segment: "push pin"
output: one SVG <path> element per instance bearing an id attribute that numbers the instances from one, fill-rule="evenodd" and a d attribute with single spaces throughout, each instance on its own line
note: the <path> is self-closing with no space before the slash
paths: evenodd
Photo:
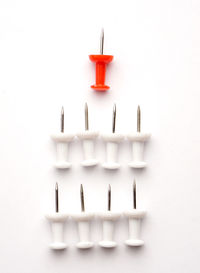
<path id="1" fill-rule="evenodd" d="M 102 164 L 103 167 L 107 169 L 116 169 L 120 167 L 120 164 L 116 161 L 118 161 L 118 145 L 123 139 L 124 138 L 123 135 L 119 134 L 118 135 L 115 131 L 116 125 L 116 104 L 114 104 L 113 111 L 113 116 L 112 129 L 112 133 L 102 135 L 103 140 L 106 142 L 106 162 Z"/>
<path id="2" fill-rule="evenodd" d="M 132 143 L 132 160 L 129 164 L 130 167 L 135 168 L 141 168 L 146 167 L 146 163 L 143 158 L 144 158 L 144 146 L 145 142 L 149 139 L 151 135 L 147 133 L 141 133 L 141 113 L 140 106 L 138 106 L 137 113 L 137 132 L 128 134 L 127 137 Z"/>
<path id="3" fill-rule="evenodd" d="M 67 246 L 65 242 L 64 241 L 64 226 L 66 219 L 67 221 L 68 216 L 67 214 L 61 213 L 59 211 L 59 198 L 58 185 L 56 182 L 55 191 L 55 213 L 47 214 L 46 217 L 51 223 L 52 235 L 52 243 L 50 244 L 50 248 L 57 250 L 65 249 Z"/>
<path id="4" fill-rule="evenodd" d="M 77 134 L 78 138 L 83 141 L 82 142 L 83 152 L 84 160 L 82 161 L 82 165 L 86 167 L 91 166 L 98 164 L 98 162 L 95 158 L 94 153 L 94 142 L 95 140 L 98 136 L 98 132 L 94 131 L 90 131 L 89 128 L 88 108 L 88 106 L 86 102 L 85 104 L 85 131 L 82 132 Z"/>
<path id="5" fill-rule="evenodd" d="M 125 241 L 126 244 L 130 246 L 142 246 L 144 243 L 144 241 L 138 238 L 140 238 L 141 221 L 144 216 L 145 216 L 146 212 L 147 211 L 142 210 L 138 210 L 136 204 L 136 183 L 134 180 L 133 187 L 133 209 L 128 211 L 124 212 L 124 215 L 128 218 L 129 224 L 129 239 Z"/>
<path id="6" fill-rule="evenodd" d="M 81 208 L 81 213 L 72 215 L 73 219 L 76 221 L 77 221 L 78 226 L 79 242 L 77 243 L 77 247 L 81 249 L 85 249 L 93 247 L 94 243 L 90 241 L 90 222 L 92 219 L 94 215 L 93 213 L 87 213 L 85 212 L 84 193 L 82 184 L 81 183 L 80 190 Z"/>
<path id="7" fill-rule="evenodd" d="M 73 134 L 64 133 L 64 109 L 62 106 L 61 113 L 61 132 L 59 133 L 54 134 L 51 136 L 52 138 L 56 143 L 56 150 L 57 156 L 56 154 L 57 160 L 55 164 L 55 167 L 61 169 L 71 168 L 71 164 L 68 160 L 68 157 L 69 143 L 73 140 L 74 136 Z"/>
<path id="8" fill-rule="evenodd" d="M 100 214 L 100 218 L 102 219 L 103 223 L 102 222 L 103 228 L 103 240 L 99 242 L 99 245 L 102 247 L 107 248 L 111 248 L 116 247 L 117 243 L 113 240 L 114 234 L 114 222 L 120 217 L 120 213 L 115 212 L 111 212 L 111 187 L 109 184 L 108 193 L 108 204 L 107 211 L 103 213 Z"/>
<path id="9" fill-rule="evenodd" d="M 101 33 L 100 40 L 100 54 L 98 55 L 89 55 L 90 60 L 96 64 L 96 84 L 95 84 L 90 87 L 97 91 L 105 91 L 109 89 L 109 86 L 105 85 L 106 68 L 107 64 L 111 62 L 113 60 L 113 56 L 111 55 L 105 55 L 103 54 L 104 46 L 104 31 L 103 28 Z"/>

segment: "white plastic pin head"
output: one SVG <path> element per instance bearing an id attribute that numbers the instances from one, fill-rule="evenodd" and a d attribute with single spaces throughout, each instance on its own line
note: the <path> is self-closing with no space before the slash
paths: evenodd
<path id="1" fill-rule="evenodd" d="M 98 136 L 99 133 L 95 131 L 91 131 L 90 132 L 89 127 L 88 106 L 86 102 L 85 105 L 85 131 L 78 133 L 77 135 L 80 140 L 82 140 L 83 155 L 84 159 L 82 162 L 82 166 L 87 167 L 94 166 L 98 164 L 98 162 L 96 158 L 95 157 L 95 141 Z"/>
<path id="2" fill-rule="evenodd" d="M 137 113 L 137 132 L 128 134 L 127 137 L 130 142 L 132 142 L 132 160 L 129 164 L 130 167 L 135 168 L 141 168 L 146 167 L 146 163 L 144 160 L 144 145 L 146 141 L 148 141 L 151 135 L 147 133 L 141 133 L 141 113 L 140 106 L 138 106 Z"/>
<path id="3" fill-rule="evenodd" d="M 61 131 L 60 133 L 52 134 L 51 137 L 55 142 L 56 144 L 56 160 L 55 167 L 61 169 L 71 168 L 71 164 L 68 160 L 69 147 L 69 143 L 73 140 L 74 136 L 74 134 L 72 134 L 64 133 L 64 109 L 62 106 L 61 113 Z"/>
<path id="4" fill-rule="evenodd" d="M 99 216 L 102 221 L 102 229 L 103 239 L 99 243 L 100 246 L 106 248 L 112 248 L 117 246 L 117 244 L 114 240 L 114 229 L 115 221 L 120 217 L 120 213 L 114 212 L 111 211 L 111 187 L 109 184 L 108 193 L 108 210 L 105 212 L 99 214 Z"/>
<path id="5" fill-rule="evenodd" d="M 142 246 L 144 243 L 144 241 L 140 239 L 141 221 L 145 215 L 146 213 L 146 211 L 137 209 L 136 200 L 136 184 L 134 180 L 133 187 L 133 209 L 128 211 L 124 212 L 124 214 L 128 219 L 129 237 L 125 242 L 128 246 Z"/>
<path id="6" fill-rule="evenodd" d="M 47 214 L 46 217 L 49 221 L 51 223 L 52 237 L 52 242 L 49 247 L 55 250 L 61 250 L 66 248 L 67 246 L 65 242 L 64 241 L 64 225 L 68 217 L 68 215 L 63 213 L 60 213 L 59 210 L 59 198 L 58 189 L 58 185 L 56 182 L 55 191 L 55 213 Z"/>
<path id="7" fill-rule="evenodd" d="M 82 184 L 81 183 L 80 190 L 81 208 L 81 213 L 75 214 L 72 215 L 73 219 L 77 222 L 78 231 L 79 241 L 76 246 L 81 249 L 85 249 L 93 247 L 94 243 L 90 240 L 90 223 L 95 214 L 91 213 L 87 213 L 85 212 L 84 193 Z"/>
<path id="8" fill-rule="evenodd" d="M 113 111 L 112 134 L 104 134 L 103 133 L 102 138 L 106 143 L 106 162 L 103 163 L 102 166 L 107 169 L 117 169 L 121 166 L 120 165 L 118 162 L 118 147 L 119 143 L 124 139 L 123 135 L 119 134 L 118 135 L 115 131 L 116 127 L 116 104 L 114 104 Z"/>

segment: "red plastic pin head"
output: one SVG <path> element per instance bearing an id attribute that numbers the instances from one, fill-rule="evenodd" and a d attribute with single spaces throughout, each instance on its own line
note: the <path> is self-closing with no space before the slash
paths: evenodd
<path id="1" fill-rule="evenodd" d="M 104 42 L 104 30 L 102 29 L 100 40 L 100 54 L 98 55 L 89 55 L 90 60 L 96 64 L 96 83 L 90 87 L 97 91 L 101 91 L 103 92 L 109 89 L 110 87 L 106 85 L 105 84 L 106 68 L 107 64 L 111 62 L 113 60 L 113 56 L 111 55 L 105 55 L 103 54 Z"/>

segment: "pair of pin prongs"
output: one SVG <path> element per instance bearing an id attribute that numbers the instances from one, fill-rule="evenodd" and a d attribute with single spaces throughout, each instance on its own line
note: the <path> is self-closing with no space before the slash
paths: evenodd
<path id="1" fill-rule="evenodd" d="M 121 166 L 120 165 L 118 161 L 118 150 L 119 144 L 123 139 L 124 141 L 124 135 L 116 132 L 116 104 L 114 104 L 113 109 L 112 128 L 112 132 L 108 134 L 102 134 L 102 139 L 105 141 L 106 145 L 106 160 L 102 165 L 104 168 L 109 169 L 117 169 Z M 142 168 L 146 167 L 146 163 L 144 160 L 144 145 L 146 141 L 150 138 L 150 134 L 141 132 L 141 113 L 140 106 L 138 106 L 137 111 L 137 132 L 128 134 L 127 136 L 128 140 L 132 143 L 132 160 L 129 164 L 130 167 L 135 168 Z"/>
<path id="2" fill-rule="evenodd" d="M 136 182 L 134 179 L 133 186 L 133 209 L 126 211 L 122 214 L 128 218 L 128 230 L 129 237 L 125 242 L 126 245 L 131 246 L 142 246 L 144 243 L 144 241 L 140 239 L 141 221 L 144 216 L 145 216 L 146 212 L 146 211 L 139 209 L 137 209 L 136 186 Z M 108 208 L 107 212 L 101 213 L 100 216 L 103 222 L 103 240 L 99 242 L 99 245 L 106 248 L 112 248 L 116 246 L 118 244 L 113 240 L 114 234 L 114 223 L 121 215 L 121 213 L 115 212 L 111 212 L 111 188 L 109 184 L 108 191 Z"/>
<path id="3" fill-rule="evenodd" d="M 70 215 L 70 214 L 61 213 L 59 210 L 59 194 L 58 185 L 56 182 L 55 191 L 55 213 L 47 214 L 46 217 L 50 222 L 51 223 L 52 235 L 52 243 L 50 244 L 50 248 L 57 250 L 64 249 L 68 246 L 67 245 L 64 240 L 64 227 L 65 223 L 70 216 L 77 222 L 79 238 L 79 242 L 77 243 L 77 247 L 83 249 L 87 248 L 91 248 L 94 244 L 93 243 L 90 239 L 90 222 L 94 216 L 94 214 L 89 212 L 86 212 L 85 209 L 84 195 L 82 183 L 80 187 L 81 207 L 81 212 L 79 213 Z"/>
<path id="4" fill-rule="evenodd" d="M 121 166 L 118 161 L 118 147 L 120 142 L 124 139 L 124 135 L 116 133 L 116 104 L 114 104 L 113 109 L 112 128 L 112 132 L 108 134 L 102 134 L 102 138 L 106 144 L 106 161 L 101 165 L 107 169 L 117 169 Z M 150 138 L 150 134 L 144 133 L 141 132 L 141 113 L 140 106 L 138 106 L 137 113 L 137 133 L 131 133 L 127 135 L 128 140 L 132 143 L 132 160 L 129 164 L 130 167 L 135 168 L 142 168 L 146 166 L 146 162 L 144 160 L 144 143 Z M 93 131 L 89 130 L 89 121 L 88 106 L 85 102 L 85 131 L 78 133 L 77 137 L 82 141 L 83 157 L 82 165 L 86 167 L 94 166 L 98 164 L 98 161 L 95 157 L 95 141 L 99 135 L 98 131 Z M 62 106 L 61 115 L 61 132 L 51 136 L 56 143 L 57 151 L 57 161 L 55 167 L 63 169 L 71 167 L 71 164 L 68 160 L 68 156 L 69 144 L 73 139 L 76 136 L 72 134 L 68 134 L 64 132 L 64 109 Z"/>
<path id="5" fill-rule="evenodd" d="M 56 160 L 55 167 L 61 169 L 66 169 L 71 167 L 71 164 L 68 159 L 69 155 L 69 146 L 70 142 L 74 139 L 76 135 L 75 134 L 69 134 L 64 132 L 64 109 L 62 106 L 61 113 L 61 128 L 60 133 L 53 134 L 51 137 L 56 143 Z M 81 164 L 85 167 L 95 166 L 98 162 L 96 158 L 95 159 L 94 142 L 96 138 L 97 138 L 99 134 L 98 131 L 93 131 L 89 130 L 89 129 L 88 106 L 86 102 L 85 107 L 85 131 L 79 132 L 77 136 L 82 142 L 83 156 L 84 158 Z"/>
<path id="6" fill-rule="evenodd" d="M 84 249 L 93 247 L 94 243 L 90 240 L 90 221 L 94 218 L 94 213 L 86 212 L 85 207 L 83 186 L 81 183 L 80 190 L 81 212 L 76 214 L 71 215 L 73 219 L 77 222 L 78 229 L 79 241 L 77 244 L 78 248 Z M 55 191 L 55 213 L 46 215 L 47 219 L 51 222 L 52 230 L 52 234 L 53 242 L 49 245 L 53 249 L 63 249 L 67 247 L 66 243 L 64 241 L 64 224 L 67 219 L 70 216 L 59 212 L 59 200 L 58 185 L 56 182 Z M 121 215 L 121 213 L 111 211 L 111 187 L 109 184 L 108 191 L 108 196 L 107 211 L 98 214 L 98 215 L 102 221 L 102 235 L 103 239 L 99 243 L 100 246 L 106 248 L 114 248 L 117 244 L 114 240 L 114 228 L 115 222 Z M 124 242 L 130 246 L 140 246 L 145 243 L 139 239 L 140 233 L 140 229 L 141 219 L 145 216 L 145 211 L 136 209 L 136 184 L 134 180 L 133 187 L 133 209 L 123 213 L 128 218 L 129 224 L 129 239 Z"/>

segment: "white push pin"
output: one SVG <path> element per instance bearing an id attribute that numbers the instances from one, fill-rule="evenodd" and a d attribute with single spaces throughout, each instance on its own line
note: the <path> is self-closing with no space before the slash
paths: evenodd
<path id="1" fill-rule="evenodd" d="M 87 249 L 93 247 L 94 243 L 90 240 L 90 222 L 92 219 L 94 215 L 93 213 L 87 213 L 85 212 L 84 197 L 83 187 L 81 183 L 80 191 L 81 203 L 81 213 L 72 215 L 73 219 L 75 219 L 77 222 L 78 227 L 79 241 L 76 246 L 81 249 Z"/>
<path id="2" fill-rule="evenodd" d="M 59 133 L 54 134 L 51 136 L 52 138 L 56 143 L 56 153 L 57 160 L 55 164 L 55 167 L 61 169 L 71 168 L 71 164 L 68 160 L 68 157 L 69 143 L 73 140 L 74 136 L 73 134 L 64 133 L 64 109 L 62 106 L 61 113 L 61 132 Z"/>
<path id="3" fill-rule="evenodd" d="M 51 214 L 47 214 L 46 217 L 51 223 L 52 235 L 52 243 L 49 245 L 51 249 L 60 250 L 65 249 L 67 246 L 65 242 L 64 241 L 64 225 L 68 217 L 68 215 L 63 213 L 60 213 L 59 210 L 59 202 L 58 189 L 58 185 L 56 182 L 55 191 L 55 208 L 56 212 Z"/>
<path id="4" fill-rule="evenodd" d="M 138 210 L 136 207 L 136 184 L 134 180 L 133 187 L 133 209 L 128 211 L 124 212 L 124 214 L 128 219 L 129 223 L 129 239 L 124 242 L 129 246 L 142 246 L 144 243 L 144 241 L 140 239 L 141 221 L 144 216 L 145 216 L 146 212 L 147 211 L 142 210 Z"/>
<path id="5" fill-rule="evenodd" d="M 123 139 L 124 138 L 122 134 L 119 134 L 115 133 L 116 115 L 116 104 L 114 104 L 113 111 L 113 118 L 112 129 L 112 133 L 110 134 L 106 134 L 102 135 L 103 140 L 106 142 L 106 162 L 102 164 L 103 167 L 107 169 L 117 169 L 121 166 L 120 165 L 118 162 L 118 145 Z"/>
<path id="6" fill-rule="evenodd" d="M 120 213 L 112 212 L 111 211 L 111 188 L 109 184 L 108 195 L 108 211 L 105 212 L 100 214 L 100 218 L 102 219 L 103 223 L 102 222 L 103 234 L 103 240 L 99 242 L 99 245 L 102 247 L 107 248 L 111 248 L 116 247 L 117 243 L 113 240 L 114 234 L 114 222 L 120 217 Z"/>
<path id="7" fill-rule="evenodd" d="M 85 107 L 85 131 L 78 133 L 77 135 L 80 140 L 82 140 L 83 154 L 84 160 L 82 161 L 82 165 L 86 167 L 98 165 L 98 161 L 95 159 L 94 144 L 95 139 L 98 137 L 98 132 L 94 131 L 90 131 L 89 129 L 88 110 L 88 106 L 86 102 Z"/>
<path id="8" fill-rule="evenodd" d="M 151 135 L 147 133 L 141 133 L 141 115 L 140 106 L 138 106 L 137 113 L 137 132 L 128 134 L 127 137 L 132 143 L 132 160 L 129 164 L 130 167 L 135 168 L 142 168 L 146 166 L 146 162 L 144 160 L 144 145 L 147 140 L 149 140 L 149 139 Z"/>

